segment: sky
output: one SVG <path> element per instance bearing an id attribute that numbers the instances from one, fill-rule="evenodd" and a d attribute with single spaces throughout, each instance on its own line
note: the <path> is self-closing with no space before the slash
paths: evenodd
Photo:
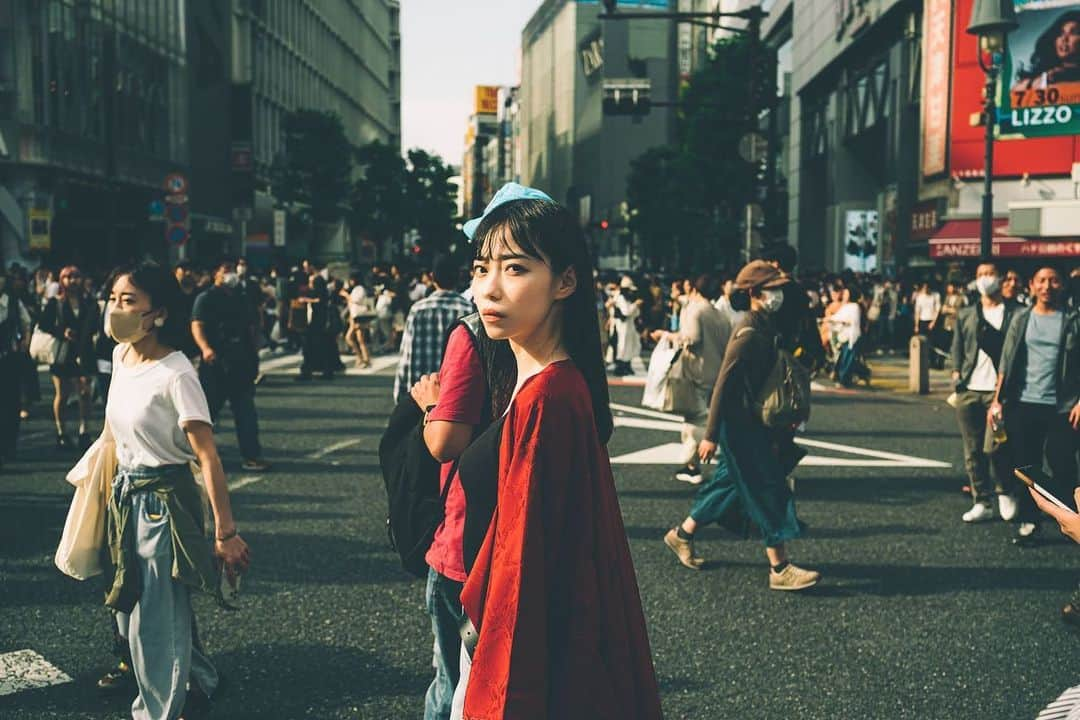
<path id="1" fill-rule="evenodd" d="M 462 160 L 467 120 L 472 111 L 474 85 L 512 85 L 518 83 L 521 30 L 543 0 L 401 0 L 402 74 L 402 150 L 418 147 L 440 154 L 448 163 L 459 166 Z"/>

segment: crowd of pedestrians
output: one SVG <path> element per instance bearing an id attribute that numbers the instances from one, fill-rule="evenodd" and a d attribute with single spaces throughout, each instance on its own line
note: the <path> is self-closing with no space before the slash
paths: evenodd
<path id="1" fill-rule="evenodd" d="M 1080 325 L 1078 276 L 1046 263 L 1033 269 L 1030 281 L 992 262 L 980 264 L 969 279 L 954 271 L 939 293 L 933 280 L 847 273 L 798 278 L 792 248 L 777 245 L 733 274 L 707 273 L 691 278 L 597 274 L 574 215 L 539 191 L 510 184 L 464 229 L 474 251 L 466 283 L 460 263 L 446 257 L 430 271 L 407 272 L 395 264 L 347 274 L 306 262 L 256 273 L 243 258 L 224 258 L 211 267 L 142 263 L 96 279 L 69 265 L 54 273 L 13 267 L 0 277 L 0 460 L 14 456 L 20 420 L 38 411 L 39 366 L 49 366 L 57 447 L 86 451 L 72 475 L 105 473 L 112 573 L 106 580 L 119 661 L 98 683 L 103 689 L 136 688 L 133 718 L 195 718 L 214 694 L 219 679 L 198 638 L 190 603 L 191 590 L 206 591 L 223 604 L 251 557 L 237 530 L 212 429 L 227 401 L 233 416 L 244 471 L 266 472 L 256 404 L 261 355 L 285 349 L 303 353 L 297 381 L 334 378 L 346 352 L 364 369 L 380 354 L 398 354 L 394 402 L 418 410 L 418 436 L 437 465 L 442 512 L 425 548 L 426 602 L 434 639 L 434 676 L 425 698 L 425 719 L 516 716 L 659 718 L 659 698 L 642 608 L 606 448 L 613 429 L 607 377 L 634 374 L 645 353 L 661 342 L 681 352 L 680 370 L 694 385 L 681 408 L 683 460 L 674 478 L 697 486 L 687 514 L 661 537 L 680 565 L 697 571 L 706 563 L 694 541 L 697 528 L 714 522 L 762 542 L 770 590 L 802 592 L 822 581 L 820 572 L 791 562 L 790 545 L 803 534 L 790 475 L 806 452 L 793 441 L 809 417 L 810 379 L 870 384 L 872 357 L 900 353 L 914 335 L 934 346 L 933 362 L 950 371 L 972 505 L 960 518 L 969 524 L 998 518 L 1013 523 L 1013 543 L 1037 545 L 1044 511 L 1076 538 L 1075 522 L 1018 483 L 1011 470 L 1020 466 L 1067 503 L 1080 493 Z M 1080 591 L 1062 610 L 1067 621 L 1080 624 Z M 95 427 L 94 399 L 106 402 L 103 431 Z"/>

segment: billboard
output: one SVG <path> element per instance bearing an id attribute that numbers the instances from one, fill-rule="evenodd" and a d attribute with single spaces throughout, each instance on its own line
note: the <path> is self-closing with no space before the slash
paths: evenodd
<path id="1" fill-rule="evenodd" d="M 844 263 L 844 268 L 858 272 L 874 272 L 877 268 L 877 259 L 879 232 L 879 218 L 877 210 L 854 210 L 845 212 Z"/>
<path id="2" fill-rule="evenodd" d="M 475 86 L 475 108 L 474 113 L 477 115 L 497 115 L 498 111 L 498 102 L 499 86 Z"/>
<path id="3" fill-rule="evenodd" d="M 1073 162 L 1080 162 L 1080 129 L 1071 125 L 1077 116 L 1079 108 L 1062 104 L 1066 73 L 1056 72 L 1046 88 L 1039 76 L 1050 69 L 1032 75 L 1032 58 L 1039 38 L 1053 28 L 1058 17 L 1080 8 L 1080 0 L 1065 3 L 1060 0 L 1015 2 L 1020 28 L 1009 35 L 1009 56 L 1003 59 L 1004 69 L 998 91 L 999 133 L 994 148 L 994 176 L 999 178 L 1029 176 L 1069 176 Z M 983 177 L 985 127 L 980 122 L 985 76 L 978 63 L 978 39 L 966 33 L 967 20 L 972 14 L 973 0 L 955 0 L 952 27 L 952 80 L 950 89 L 951 105 L 948 115 L 948 148 L 946 159 L 949 173 L 960 179 Z M 1039 90 L 1043 90 L 1042 100 L 1049 104 L 1038 107 L 1017 107 L 1014 101 L 1039 102 Z M 1023 82 L 1024 98 L 1011 94 L 1014 86 Z M 1067 50 L 1071 38 L 1062 37 L 1062 49 Z M 1018 111 L 1016 124 L 1011 123 L 1014 109 Z M 1068 123 L 1058 123 L 1068 115 Z M 1017 77 L 1022 68 L 1025 78 Z"/>
<path id="4" fill-rule="evenodd" d="M 950 79 L 951 75 L 952 0 L 926 0 L 924 11 L 923 44 L 923 96 L 921 105 L 923 134 L 922 161 L 923 176 L 929 177 L 944 173 L 947 166 Z"/>
<path id="5" fill-rule="evenodd" d="M 1080 134 L 1080 2 L 1069 0 L 1015 0 L 1016 15 L 1019 27 L 1009 35 L 1008 48 L 1004 58 L 1000 97 L 999 123 L 1002 133 L 1017 133 L 1029 138 Z"/>

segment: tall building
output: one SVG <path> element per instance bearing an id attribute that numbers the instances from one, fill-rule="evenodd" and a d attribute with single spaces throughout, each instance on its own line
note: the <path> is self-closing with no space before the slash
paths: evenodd
<path id="1" fill-rule="evenodd" d="M 356 146 L 377 140 L 397 147 L 400 143 L 400 9 L 398 0 L 253 0 L 249 3 L 234 2 L 234 56 L 250 57 L 250 63 L 234 62 L 233 145 L 241 151 L 233 153 L 234 174 L 240 188 L 234 206 L 240 219 L 248 217 L 244 203 L 251 199 L 250 221 L 244 220 L 243 250 L 256 256 L 284 252 L 271 246 L 274 237 L 273 198 L 270 169 L 283 152 L 283 123 L 288 113 L 302 108 L 333 112 L 342 119 L 347 139 Z M 288 232 L 285 255 L 311 255 L 324 260 L 346 260 L 357 251 L 343 223 L 336 230 L 304 233 L 312 242 L 304 243 Z M 251 161 L 237 168 L 237 157 Z M 246 192 L 246 180 L 250 180 L 253 197 Z"/>
<path id="2" fill-rule="evenodd" d="M 651 96 L 656 101 L 674 100 L 677 92 L 674 27 L 670 20 L 600 21 L 601 4 L 587 0 L 545 0 L 524 28 L 522 36 L 522 71 L 520 95 L 522 182 L 541 188 L 576 212 L 589 232 L 601 267 L 626 267 L 631 263 L 629 239 L 621 213 L 631 161 L 651 147 L 667 144 L 674 139 L 674 113 L 668 108 L 655 108 L 645 117 L 614 117 L 602 115 L 603 79 L 648 78 L 651 82 Z M 619 1 L 618 12 L 629 15 L 640 10 L 668 10 L 668 0 Z"/>
<path id="3" fill-rule="evenodd" d="M 50 2 L 0 2 L 0 250 L 4 261 L 79 263 L 100 271 L 116 259 L 147 254 L 164 258 L 169 254 L 161 225 L 148 219 L 152 203 L 160 198 L 166 175 L 185 168 L 189 158 L 187 41 L 183 0 L 161 0 L 151 3 L 116 0 L 57 0 Z"/>
<path id="4" fill-rule="evenodd" d="M 94 0 L 0 1 L 0 250 L 5 261 L 80 262 L 102 270 L 121 260 L 147 255 L 168 261 L 184 255 L 210 260 L 225 251 L 249 252 L 258 263 L 279 255 L 313 254 L 324 259 L 348 259 L 356 250 L 343 225 L 332 232 L 275 234 L 270 168 L 282 153 L 282 125 L 287 113 L 301 109 L 329 111 L 341 116 L 349 141 L 358 145 L 377 140 L 396 146 L 400 144 L 400 13 L 398 0 Z M 165 217 L 179 211 L 184 231 L 168 238 Z M 169 192 L 174 203 L 166 203 L 165 179 L 171 176 L 182 192 Z M 275 237 L 286 245 L 274 247 Z"/>

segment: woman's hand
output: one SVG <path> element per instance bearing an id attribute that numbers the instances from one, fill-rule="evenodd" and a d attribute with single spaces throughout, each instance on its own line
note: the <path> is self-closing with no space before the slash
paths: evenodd
<path id="1" fill-rule="evenodd" d="M 418 382 L 411 388 L 410 394 L 414 400 L 421 409 L 425 409 L 430 406 L 437 404 L 440 391 L 439 379 L 437 373 L 422 376 Z"/>
<path id="2" fill-rule="evenodd" d="M 250 551 L 244 540 L 237 534 L 225 540 L 215 539 L 214 553 L 221 561 L 231 582 L 239 575 L 246 571 L 250 563 Z"/>
<path id="3" fill-rule="evenodd" d="M 1080 430 L 1080 403 L 1077 403 L 1072 409 L 1069 414 L 1069 423 L 1074 431 Z"/>
<path id="4" fill-rule="evenodd" d="M 714 457 L 717 449 L 717 444 L 714 442 L 704 438 L 699 444 L 698 449 L 698 454 L 699 458 L 703 463 L 708 462 Z"/>
<path id="5" fill-rule="evenodd" d="M 651 332 L 649 336 L 654 342 L 658 342 L 664 338 L 668 334 L 664 331 L 658 329 Z"/>
<path id="6" fill-rule="evenodd" d="M 1030 493 L 1039 509 L 1053 518 L 1057 522 L 1062 533 L 1072 539 L 1075 543 L 1080 543 L 1080 516 L 1076 513 L 1062 509 L 1047 500 L 1039 493 L 1029 487 Z M 1080 487 L 1074 492 L 1074 500 L 1080 505 Z"/>

